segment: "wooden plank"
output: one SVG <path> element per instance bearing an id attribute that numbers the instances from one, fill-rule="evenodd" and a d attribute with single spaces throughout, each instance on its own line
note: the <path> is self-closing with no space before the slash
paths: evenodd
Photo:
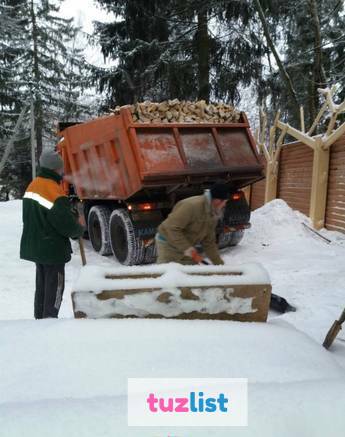
<path id="1" fill-rule="evenodd" d="M 295 146 L 297 145 L 284 145 L 286 146 L 282 146 L 281 151 L 282 154 L 286 156 L 292 155 L 297 156 L 312 154 L 313 153 L 312 149 L 308 148 L 307 146 L 301 145 Z"/>
<path id="2" fill-rule="evenodd" d="M 311 186 L 311 177 L 312 173 L 310 170 L 306 171 L 301 169 L 288 169 L 282 171 L 280 174 L 281 184 L 288 183 L 288 182 L 297 183 L 301 186 L 303 186 L 300 182 L 310 181 L 309 183 Z"/>
<path id="3" fill-rule="evenodd" d="M 343 196 L 342 199 L 328 199 L 328 208 L 331 210 L 335 208 L 338 209 L 345 208 L 345 196 Z"/>
<path id="4" fill-rule="evenodd" d="M 297 205 L 306 205 L 308 204 L 309 196 L 308 197 L 294 196 L 290 194 L 291 195 L 283 195 L 278 198 L 280 198 L 285 201 L 288 202 L 295 204 L 297 209 Z"/>
<path id="5" fill-rule="evenodd" d="M 287 183 L 281 185 L 279 191 L 280 192 L 287 189 L 300 191 L 302 192 L 308 190 L 306 191 L 310 191 L 311 185 L 309 181 L 301 178 L 299 178 L 297 182 L 285 182 Z"/>
<path id="6" fill-rule="evenodd" d="M 303 161 L 307 159 L 307 160 L 312 158 L 312 153 L 308 154 L 303 154 L 299 155 L 297 154 L 292 154 L 286 155 L 288 154 L 282 154 L 283 163 L 288 162 Z"/>
<path id="7" fill-rule="evenodd" d="M 345 233 L 344 228 L 333 225 L 327 225 L 325 226 L 328 230 L 340 232 L 342 233 Z"/>
<path id="8" fill-rule="evenodd" d="M 343 203 L 345 202 L 345 195 L 344 191 L 340 193 L 332 193 L 332 194 L 328 196 L 328 201 L 330 205 L 338 202 Z"/>
<path id="9" fill-rule="evenodd" d="M 292 158 L 287 159 L 284 157 L 283 157 L 281 162 L 282 166 L 288 166 L 294 164 L 302 164 L 306 162 L 312 161 L 312 157 L 308 156 L 309 157 L 297 158 Z"/>
<path id="10" fill-rule="evenodd" d="M 344 222 L 345 225 L 345 214 L 328 213 L 326 216 L 327 218 L 327 222 L 329 222 L 333 220 Z"/>
<path id="11" fill-rule="evenodd" d="M 265 179 L 263 180 L 253 184 L 252 186 L 251 201 L 251 210 L 254 210 L 259 208 L 264 205 L 265 187 Z"/>
<path id="12" fill-rule="evenodd" d="M 326 227 L 327 229 L 330 226 L 336 226 L 340 229 L 344 230 L 344 234 L 345 232 L 345 221 L 336 220 L 332 219 L 328 219 L 330 220 L 327 220 Z"/>
<path id="13" fill-rule="evenodd" d="M 281 190 L 279 193 L 279 197 L 284 199 L 285 197 L 289 197 L 298 199 L 309 200 L 309 198 L 310 190 L 304 191 L 304 192 L 291 189 L 287 189 L 285 190 Z"/>
<path id="14" fill-rule="evenodd" d="M 280 198 L 283 200 L 287 201 L 292 202 L 295 204 L 299 204 L 304 205 L 306 204 L 309 198 L 310 197 L 293 196 L 295 195 L 287 194 L 289 195 L 285 195 L 278 198 Z"/>
<path id="15" fill-rule="evenodd" d="M 306 194 L 310 192 L 310 187 L 302 188 L 301 188 L 297 185 L 298 186 L 294 186 L 286 185 L 285 187 L 284 185 L 280 191 L 280 193 L 284 193 L 289 194 L 289 193 L 295 195 L 301 195 Z"/>
<path id="16" fill-rule="evenodd" d="M 281 160 L 281 165 L 284 166 L 293 166 L 294 164 L 299 165 L 297 164 L 302 164 L 306 162 L 310 162 L 312 161 L 312 157 L 308 156 L 309 157 L 297 158 L 292 158 L 286 159 L 284 156 Z"/>

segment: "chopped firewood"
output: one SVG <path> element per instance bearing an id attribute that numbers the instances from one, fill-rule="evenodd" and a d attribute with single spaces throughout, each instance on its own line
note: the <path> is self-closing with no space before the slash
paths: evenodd
<path id="1" fill-rule="evenodd" d="M 125 107 L 130 110 L 134 122 L 143 123 L 234 123 L 239 121 L 241 113 L 231 106 L 223 103 L 217 103 L 207 104 L 205 100 L 196 101 L 194 102 L 174 99 L 165 101 L 158 103 L 159 102 L 144 101 L 133 105 L 119 106 L 111 110 L 112 113 L 119 114 L 121 108 Z"/>

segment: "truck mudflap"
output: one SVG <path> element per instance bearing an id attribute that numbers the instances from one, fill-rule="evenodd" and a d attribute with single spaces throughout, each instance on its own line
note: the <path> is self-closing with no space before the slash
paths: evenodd
<path id="1" fill-rule="evenodd" d="M 138 242 L 138 247 L 140 248 L 142 254 L 140 258 L 140 264 L 144 264 L 153 263 L 155 260 L 157 255 L 156 252 L 156 248 L 154 242 L 154 238 L 158 227 L 163 220 L 162 211 L 158 209 L 148 210 L 144 210 L 132 211 L 130 215 L 131 217 L 136 238 Z"/>

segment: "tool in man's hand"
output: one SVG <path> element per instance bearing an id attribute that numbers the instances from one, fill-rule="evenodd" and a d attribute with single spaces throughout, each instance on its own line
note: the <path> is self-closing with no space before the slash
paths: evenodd
<path id="1" fill-rule="evenodd" d="M 345 319 L 345 309 L 344 309 L 339 319 L 339 320 L 334 321 L 334 322 L 328 332 L 323 343 L 323 346 L 327 349 L 329 349 L 339 332 L 342 328 L 342 324 L 344 323 Z"/>
<path id="2" fill-rule="evenodd" d="M 72 213 L 77 221 L 79 222 L 79 224 L 85 228 L 85 222 L 79 213 L 79 211 L 77 205 L 72 203 L 71 205 L 71 209 Z M 78 240 L 82 264 L 84 266 L 86 265 L 86 261 L 85 250 L 83 241 L 82 237 L 79 237 Z"/>
<path id="3" fill-rule="evenodd" d="M 193 261 L 197 264 L 199 264 L 204 261 L 202 260 L 204 259 L 199 253 L 197 249 L 193 247 L 189 247 L 191 248 L 186 249 L 184 253 L 185 256 L 191 257 Z"/>
<path id="4" fill-rule="evenodd" d="M 82 265 L 85 266 L 86 264 L 86 259 L 84 245 L 83 240 L 80 236 L 78 239 L 80 252 L 82 261 Z"/>

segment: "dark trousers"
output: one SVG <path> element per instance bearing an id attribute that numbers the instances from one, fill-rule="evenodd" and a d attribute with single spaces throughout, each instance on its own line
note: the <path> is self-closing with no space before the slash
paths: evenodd
<path id="1" fill-rule="evenodd" d="M 34 315 L 35 319 L 49 318 L 50 317 L 57 318 L 61 304 L 64 288 L 65 279 L 64 274 L 64 264 L 56 264 L 52 265 L 38 264 L 36 262 L 36 287 L 34 307 Z"/>

